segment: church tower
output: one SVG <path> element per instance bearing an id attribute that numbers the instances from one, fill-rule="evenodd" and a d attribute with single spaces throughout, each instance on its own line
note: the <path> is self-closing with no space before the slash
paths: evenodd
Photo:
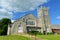
<path id="1" fill-rule="evenodd" d="M 46 33 L 51 31 L 50 27 L 50 23 L 48 13 L 48 8 L 44 7 L 40 7 L 38 10 L 38 14 L 37 12 L 38 16 L 38 27 L 41 27 L 41 31 L 42 33 Z"/>

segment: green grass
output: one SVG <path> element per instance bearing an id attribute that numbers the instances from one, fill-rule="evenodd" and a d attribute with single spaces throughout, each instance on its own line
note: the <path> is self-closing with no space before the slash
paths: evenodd
<path id="1" fill-rule="evenodd" d="M 0 36 L 0 40 L 29 40 L 31 39 L 26 37 L 20 36 L 15 35 L 13 36 Z"/>
<path id="2" fill-rule="evenodd" d="M 37 37 L 42 39 L 45 40 L 60 40 L 60 35 L 37 35 Z"/>
<path id="3" fill-rule="evenodd" d="M 31 39 L 26 37 L 14 35 L 10 36 L 0 36 L 0 40 L 31 40 Z M 43 40 L 60 40 L 60 35 L 37 35 L 37 37 Z"/>

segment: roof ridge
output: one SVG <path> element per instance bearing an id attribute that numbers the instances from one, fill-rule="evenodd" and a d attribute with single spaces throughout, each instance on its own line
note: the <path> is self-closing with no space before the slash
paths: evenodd
<path id="1" fill-rule="evenodd" d="M 32 13 L 28 13 L 19 18 L 14 21 L 13 23 L 22 18 L 27 15 L 28 15 L 32 14 L 33 15 Z"/>

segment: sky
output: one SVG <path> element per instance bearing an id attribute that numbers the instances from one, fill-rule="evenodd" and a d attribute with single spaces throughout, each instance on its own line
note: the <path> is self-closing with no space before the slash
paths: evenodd
<path id="1" fill-rule="evenodd" d="M 5 18 L 9 18 L 13 21 L 27 14 L 32 13 L 36 18 L 37 16 L 37 8 L 40 8 L 40 6 L 44 6 L 48 8 L 50 21 L 50 24 L 60 25 L 60 0 L 0 0 L 0 19 Z"/>

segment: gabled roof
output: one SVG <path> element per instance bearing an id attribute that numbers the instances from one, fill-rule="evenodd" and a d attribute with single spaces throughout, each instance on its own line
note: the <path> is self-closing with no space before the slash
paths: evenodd
<path id="1" fill-rule="evenodd" d="M 27 14 L 25 14 L 25 15 L 17 19 L 15 19 L 17 20 L 13 22 L 13 23 L 17 21 L 26 16 L 31 15 L 35 18 L 37 18 L 31 13 Z"/>

